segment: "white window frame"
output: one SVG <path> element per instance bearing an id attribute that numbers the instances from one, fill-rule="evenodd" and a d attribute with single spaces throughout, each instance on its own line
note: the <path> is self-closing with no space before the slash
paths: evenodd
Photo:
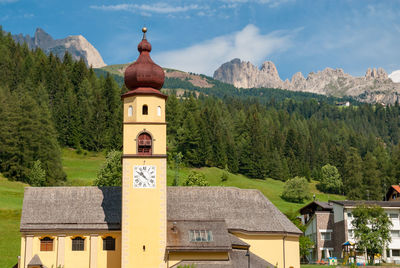
<path id="1" fill-rule="evenodd" d="M 133 109 L 132 105 L 129 105 L 128 110 L 128 117 L 134 116 L 133 115 Z"/>

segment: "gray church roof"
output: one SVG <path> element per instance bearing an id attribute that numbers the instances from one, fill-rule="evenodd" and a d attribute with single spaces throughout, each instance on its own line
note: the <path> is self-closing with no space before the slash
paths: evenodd
<path id="1" fill-rule="evenodd" d="M 292 223 L 258 190 L 248 190 L 231 187 L 168 187 L 167 194 L 167 216 L 169 221 L 188 220 L 225 220 L 227 230 L 234 231 L 268 232 L 302 234 L 300 230 Z M 21 219 L 21 231 L 46 230 L 84 229 L 89 230 L 120 230 L 121 220 L 121 187 L 26 187 L 25 191 Z"/>

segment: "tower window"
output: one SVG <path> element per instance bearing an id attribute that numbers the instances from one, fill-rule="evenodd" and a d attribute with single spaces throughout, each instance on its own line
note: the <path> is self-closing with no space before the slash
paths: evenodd
<path id="1" fill-rule="evenodd" d="M 143 133 L 139 135 L 137 140 L 138 142 L 138 154 L 145 155 L 151 155 L 152 153 L 152 141 L 151 136 L 147 133 Z"/>
<path id="2" fill-rule="evenodd" d="M 115 249 L 115 239 L 113 237 L 109 236 L 105 237 L 107 238 L 103 238 L 103 250 L 108 251 L 114 251 Z"/>
<path id="3" fill-rule="evenodd" d="M 40 251 L 52 251 L 53 249 L 53 239 L 49 237 L 45 237 L 41 239 L 40 240 Z"/>
<path id="4" fill-rule="evenodd" d="M 128 109 L 128 115 L 130 118 L 133 114 L 133 107 L 130 105 Z"/>
<path id="5" fill-rule="evenodd" d="M 159 105 L 157 108 L 157 115 L 160 116 L 161 116 L 161 108 Z"/>
<path id="6" fill-rule="evenodd" d="M 143 105 L 142 110 L 142 114 L 144 115 L 148 115 L 148 106 L 147 105 Z"/>
<path id="7" fill-rule="evenodd" d="M 72 251 L 84 251 L 84 238 L 80 237 L 77 237 L 72 239 Z"/>

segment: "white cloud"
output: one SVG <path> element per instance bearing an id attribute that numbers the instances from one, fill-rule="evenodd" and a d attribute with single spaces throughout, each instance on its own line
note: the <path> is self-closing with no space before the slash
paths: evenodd
<path id="1" fill-rule="evenodd" d="M 229 4 L 226 6 L 221 6 L 224 8 L 236 8 L 238 4 L 256 3 L 257 4 L 265 4 L 269 6 L 270 8 L 274 8 L 286 3 L 296 1 L 294 0 L 222 0 L 221 1 Z"/>
<path id="2" fill-rule="evenodd" d="M 197 4 L 193 4 L 180 6 L 173 6 L 166 3 L 160 3 L 150 4 L 128 4 L 106 5 L 100 5 L 102 6 L 94 5 L 90 6 L 90 8 L 99 10 L 110 11 L 125 11 L 133 13 L 149 14 L 151 13 L 164 14 L 179 13 L 186 12 L 192 10 L 198 10 L 203 9 L 206 7 L 201 7 Z"/>
<path id="3" fill-rule="evenodd" d="M 273 53 L 279 53 L 285 50 L 291 46 L 293 37 L 298 30 L 289 32 L 285 31 L 276 31 L 265 35 L 261 34 L 256 26 L 249 24 L 240 31 L 230 34 L 214 38 L 189 47 L 155 54 L 153 56 L 156 62 L 162 66 L 181 70 L 210 75 L 223 63 L 231 60 L 235 58 L 251 62 L 258 65 L 262 63 L 267 57 Z"/>

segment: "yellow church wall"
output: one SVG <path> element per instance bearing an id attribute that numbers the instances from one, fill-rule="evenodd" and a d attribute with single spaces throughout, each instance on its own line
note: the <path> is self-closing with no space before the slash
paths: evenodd
<path id="1" fill-rule="evenodd" d="M 86 234 L 78 233 L 76 233 L 72 235 L 74 236 L 66 236 L 65 241 L 65 268 L 85 268 L 89 267 L 90 259 L 90 236 Z M 85 239 L 84 240 L 84 250 L 82 251 L 72 251 L 72 239 L 76 237 L 78 235 Z"/>
<path id="2" fill-rule="evenodd" d="M 190 260 L 228 260 L 229 258 L 228 252 L 170 252 L 168 258 L 168 267 L 172 267 L 173 266 L 181 261 Z"/>
<path id="3" fill-rule="evenodd" d="M 135 96 L 124 98 L 124 122 L 165 122 L 165 99 L 160 97 L 152 96 L 141 95 L 139 96 Z M 144 104 L 148 106 L 148 114 L 143 116 L 142 112 L 142 108 Z M 129 116 L 128 112 L 129 106 L 132 106 L 132 112 L 133 110 L 132 116 Z M 159 116 L 157 110 L 159 106 L 161 112 Z"/>
<path id="4" fill-rule="evenodd" d="M 41 234 L 33 237 L 32 252 L 32 257 L 37 254 L 40 258 L 44 266 L 49 267 L 56 267 L 57 255 L 57 239 L 53 239 L 53 250 L 51 251 L 40 251 L 40 238 L 42 238 L 45 236 L 49 236 L 52 238 L 57 238 L 52 234 Z M 28 264 L 30 260 L 26 260 L 26 265 Z"/>
<path id="5" fill-rule="evenodd" d="M 274 265 L 278 264 L 278 268 L 287 268 L 291 267 L 298 268 L 300 267 L 299 246 L 299 236 L 270 235 L 266 234 L 254 234 L 246 233 L 248 234 L 234 232 L 233 234 L 242 240 L 250 245 L 250 251 Z M 285 261 L 283 257 L 285 251 Z M 284 251 L 284 244 L 286 249 Z"/>
<path id="6" fill-rule="evenodd" d="M 121 267 L 121 233 L 119 232 L 114 232 L 110 233 L 107 233 L 100 236 L 99 234 L 98 245 L 98 251 L 97 249 L 98 255 L 97 268 L 117 268 Z M 106 236 L 110 236 L 114 238 L 115 238 L 115 249 L 114 251 L 108 250 L 110 251 L 103 250 L 103 238 L 108 237 Z"/>
<path id="7" fill-rule="evenodd" d="M 144 131 L 148 132 L 152 137 L 153 140 L 152 154 L 159 155 L 166 155 L 166 124 L 160 125 L 138 124 L 124 124 L 123 143 L 123 154 L 137 154 L 137 144 L 136 140 L 138 135 L 139 134 Z"/>
<path id="8" fill-rule="evenodd" d="M 21 236 L 21 240 L 20 257 L 20 267 L 18 268 L 23 268 L 23 266 L 25 263 L 25 248 L 26 246 L 25 241 L 25 237 L 23 236 Z"/>
<path id="9" fill-rule="evenodd" d="M 90 259 L 94 254 L 96 259 L 94 268 L 117 268 L 121 267 L 121 231 L 110 231 L 106 232 L 101 230 L 100 231 L 84 232 L 77 231 L 73 232 L 63 232 L 62 234 L 54 233 L 45 233 L 29 234 L 32 238 L 32 245 L 30 258 L 25 261 L 26 251 L 26 236 L 22 236 L 21 241 L 21 268 L 25 268 L 33 256 L 37 254 L 46 267 L 52 267 L 56 268 L 62 261 L 57 259 L 59 249 L 58 240 L 60 235 L 65 241 L 64 253 L 60 252 L 63 258 L 64 263 L 61 268 L 93 268 L 90 265 Z M 53 251 L 40 251 L 40 239 L 45 236 L 49 236 L 53 238 Z M 72 251 L 72 239 L 77 236 L 85 237 L 84 247 L 84 251 Z M 116 239 L 114 251 L 109 251 L 103 250 L 103 238 L 108 236 L 111 236 Z M 97 237 L 93 241 L 96 241 L 95 250 L 94 252 L 91 247 L 92 237 Z"/>

